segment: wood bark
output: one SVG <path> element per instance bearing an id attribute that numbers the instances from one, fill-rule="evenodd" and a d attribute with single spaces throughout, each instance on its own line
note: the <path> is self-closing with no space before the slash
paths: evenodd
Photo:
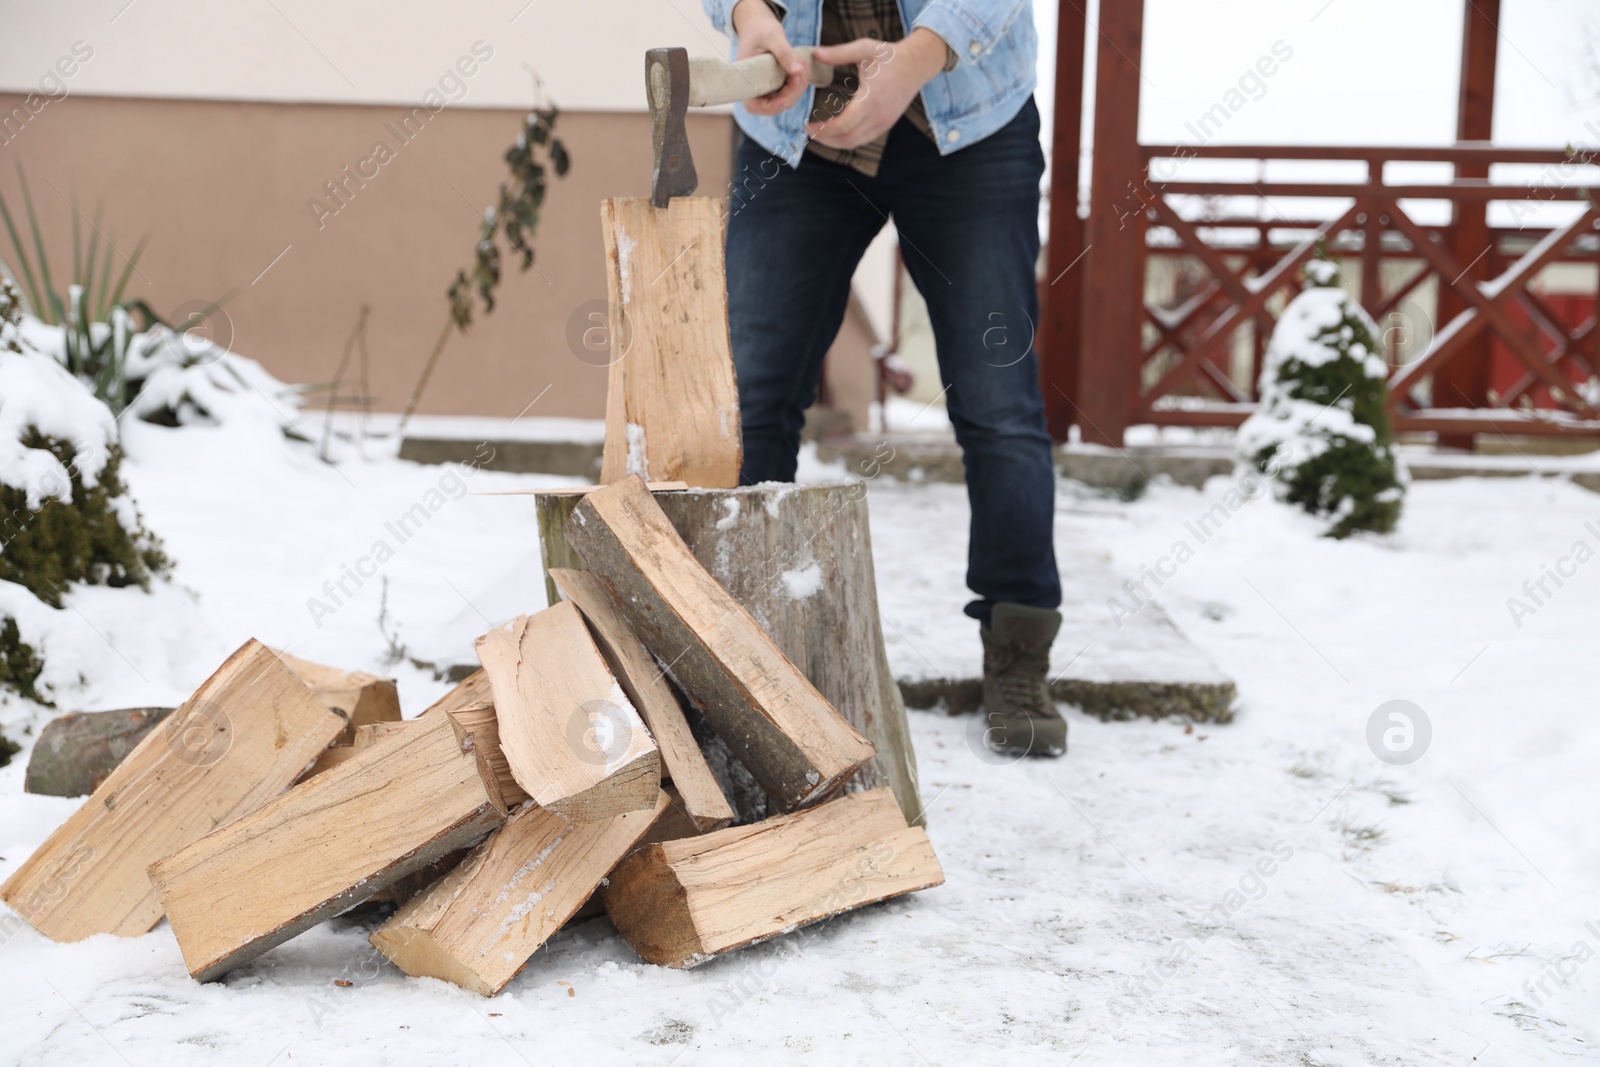
<path id="1" fill-rule="evenodd" d="M 542 807 L 576 818 L 600 819 L 654 805 L 660 782 L 660 753 L 638 713 L 607 666 L 576 606 L 563 601 L 531 616 L 521 616 L 477 639 L 477 651 L 491 685 L 501 748 L 519 785 Z"/>
<path id="2" fill-rule="evenodd" d="M 877 754 L 846 785 L 850 791 L 890 786 L 909 825 L 923 825 L 915 755 L 904 704 L 887 660 L 880 621 L 865 484 L 853 483 L 816 485 L 767 485 L 715 491 L 696 490 L 657 497 L 657 502 L 698 561 L 745 607 L 782 651 L 842 715 L 871 743 Z"/>
<path id="3" fill-rule="evenodd" d="M 611 351 L 601 481 L 608 483 L 636 474 L 650 481 L 679 480 L 695 486 L 730 487 L 738 484 L 742 446 L 737 390 L 728 332 L 722 201 L 711 197 L 677 197 L 661 210 L 645 199 L 610 199 L 602 202 L 602 225 L 608 271 Z"/>
<path id="4" fill-rule="evenodd" d="M 924 830 L 907 826 L 891 791 L 886 788 L 845 796 L 802 812 L 689 838 L 652 844 L 633 853 L 612 872 L 603 894 L 608 914 L 626 941 L 648 962 L 682 968 L 693 967 L 715 956 L 867 904 L 942 884 L 944 876 Z"/>
<path id="5" fill-rule="evenodd" d="M 745 609 L 697 561 L 639 478 L 632 477 L 581 498 L 567 526 L 567 539 L 589 568 L 605 580 L 639 636 L 726 743 L 784 811 L 807 806 L 827 798 L 874 754 L 871 746 L 828 702 L 779 649 Z"/>
<path id="6" fill-rule="evenodd" d="M 732 822 L 735 815 L 695 740 L 677 698 L 659 666 L 628 625 L 608 586 L 596 575 L 586 571 L 557 568 L 549 573 L 564 597 L 576 605 L 588 623 L 611 670 L 648 727 L 661 754 L 663 776 L 675 784 L 679 801 L 700 831 L 718 829 Z"/>
<path id="7" fill-rule="evenodd" d="M 460 727 L 450 716 L 436 716 L 369 748 L 239 820 L 150 865 L 150 874 L 192 977 L 210 981 L 409 874 L 478 839 L 504 822 L 507 814 L 493 774 Z"/>
<path id="8" fill-rule="evenodd" d="M 653 806 L 597 820 L 575 821 L 531 804 L 518 810 L 455 869 L 404 906 L 370 937 L 372 944 L 408 975 L 437 977 L 488 997 L 497 994 L 523 969 L 534 952 L 579 911 L 594 890 L 668 805 L 666 793 L 659 793 Z"/>
<path id="9" fill-rule="evenodd" d="M 149 865 L 271 801 L 345 728 L 345 720 L 325 706 L 272 651 L 252 639 L 230 656 L 194 695 L 139 743 L 73 815 L 49 837 L 0 888 L 0 899 L 43 933 L 58 941 L 75 941 L 101 932 L 133 937 L 151 930 L 162 915 L 162 905 L 146 873 Z"/>

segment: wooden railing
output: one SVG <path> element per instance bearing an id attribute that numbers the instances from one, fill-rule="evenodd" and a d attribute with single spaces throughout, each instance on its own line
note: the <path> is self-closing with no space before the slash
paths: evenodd
<path id="1" fill-rule="evenodd" d="M 1320 250 L 1358 278 L 1361 304 L 1381 323 L 1431 279 L 1437 284 L 1437 328 L 1424 352 L 1402 359 L 1387 336 L 1393 419 L 1401 431 L 1432 431 L 1452 440 L 1475 433 L 1600 435 L 1600 399 L 1581 387 L 1600 374 L 1600 334 L 1596 328 L 1595 282 L 1590 278 L 1580 320 L 1557 314 L 1533 283 L 1547 267 L 1560 262 L 1600 263 L 1600 178 L 1581 151 L 1575 164 L 1566 150 L 1506 148 L 1467 142 L 1441 148 L 1140 145 L 1145 180 L 1129 189 L 1126 238 L 1137 246 L 1147 287 L 1151 264 L 1162 258 L 1187 257 L 1203 266 L 1206 279 L 1173 307 L 1143 305 L 1143 342 L 1131 388 L 1121 425 L 1238 425 L 1253 408 L 1261 355 L 1279 308 L 1301 285 L 1301 268 Z M 1182 177 L 1174 162 L 1193 159 L 1254 161 L 1305 160 L 1365 163 L 1366 177 L 1360 181 L 1202 180 Z M 1406 184 L 1385 180 L 1390 163 L 1451 164 L 1456 174 L 1487 174 L 1493 164 L 1533 164 L 1543 168 L 1538 179 L 1522 183 L 1476 178 Z M 1560 226 L 1489 227 L 1485 218 L 1489 202 L 1577 201 L 1576 216 Z M 1498 390 L 1486 385 L 1490 354 L 1516 362 L 1516 378 Z M 1424 223 L 1413 217 L 1417 200 L 1447 203 L 1446 223 Z M 1381 266 L 1388 261 L 1410 261 L 1416 269 L 1396 284 L 1385 285 Z M 1231 365 L 1248 325 L 1253 356 L 1244 375 Z M 1126 358 L 1108 350 L 1083 353 L 1083 360 Z M 1278 209 L 1293 200 L 1293 218 Z"/>

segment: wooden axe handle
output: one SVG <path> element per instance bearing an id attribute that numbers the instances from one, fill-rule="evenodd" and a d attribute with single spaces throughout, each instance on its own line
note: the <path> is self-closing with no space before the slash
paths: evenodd
<path id="1" fill-rule="evenodd" d="M 689 82 L 688 105 L 694 107 L 714 106 L 736 102 L 773 93 L 784 84 L 787 78 L 778 62 L 771 54 L 765 53 L 735 62 L 713 57 L 693 57 L 689 59 Z M 830 85 L 834 77 L 834 67 L 814 60 L 808 47 L 795 48 L 796 55 L 810 66 L 810 84 L 820 86 Z"/>

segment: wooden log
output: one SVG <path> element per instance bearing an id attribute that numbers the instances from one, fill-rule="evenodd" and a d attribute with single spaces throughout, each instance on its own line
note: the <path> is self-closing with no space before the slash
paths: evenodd
<path id="1" fill-rule="evenodd" d="M 488 678 L 484 671 L 480 669 L 474 671 L 423 712 L 419 718 L 441 713 L 457 711 L 470 706 L 492 702 L 492 693 Z"/>
<path id="2" fill-rule="evenodd" d="M 635 631 L 738 758 L 785 811 L 815 804 L 832 794 L 874 754 L 871 746 L 827 701 L 744 609 L 692 555 L 640 478 L 631 477 L 581 498 L 567 527 L 567 540 L 590 568 L 606 581 Z"/>
<path id="3" fill-rule="evenodd" d="M 575 603 L 587 622 L 608 665 L 650 731 L 660 752 L 663 777 L 675 784 L 677 800 L 699 831 L 718 829 L 731 823 L 735 815 L 690 731 L 682 709 L 663 672 L 628 625 L 605 582 L 590 572 L 558 568 L 549 574 L 565 598 Z"/>
<path id="4" fill-rule="evenodd" d="M 531 798 L 517 782 L 500 743 L 498 719 L 492 703 L 480 702 L 450 713 L 472 739 L 474 744 L 483 754 L 494 775 L 508 809 L 517 807 Z"/>
<path id="5" fill-rule="evenodd" d="M 354 742 L 356 730 L 362 725 L 400 721 L 402 717 L 395 681 L 362 672 L 346 671 L 301 659 L 280 651 L 278 655 L 285 665 L 295 672 L 314 694 L 332 709 L 345 717 L 348 724 L 343 739 L 347 743 Z"/>
<path id="6" fill-rule="evenodd" d="M 471 852 L 471 848 L 461 848 L 449 853 L 427 865 L 398 879 L 369 899 L 368 903 L 381 902 L 389 904 L 397 909 L 425 891 L 461 864 Z"/>
<path id="7" fill-rule="evenodd" d="M 873 746 L 877 754 L 848 783 L 846 789 L 867 790 L 889 785 L 910 825 L 923 825 L 915 754 L 904 704 L 886 656 L 878 606 L 865 483 L 855 482 L 817 485 L 769 485 L 717 491 L 697 490 L 655 498 L 694 556 L 757 621 L 783 653 Z"/>
<path id="8" fill-rule="evenodd" d="M 452 717 L 434 716 L 280 796 L 268 805 L 152 864 L 149 871 L 191 975 L 200 981 L 212 980 L 450 852 L 469 844 L 503 823 L 507 813 L 488 765 Z"/>
<path id="9" fill-rule="evenodd" d="M 633 851 L 652 843 L 696 836 L 703 832 L 695 823 L 685 807 L 682 798 L 670 782 L 663 780 L 662 791 L 666 796 L 668 803 L 645 833 L 632 847 Z M 567 922 L 573 924 L 605 914 L 605 910 L 601 892 L 597 889 Z"/>
<path id="10" fill-rule="evenodd" d="M 608 873 L 668 805 L 667 795 L 659 792 L 653 806 L 597 820 L 572 820 L 532 804 L 519 809 L 457 868 L 407 904 L 370 936 L 371 943 L 408 975 L 438 977 L 488 997 L 495 995 L 525 967 L 531 955 L 579 910 Z"/>
<path id="11" fill-rule="evenodd" d="M 527 799 L 510 774 L 498 745 L 492 706 L 480 703 L 450 714 L 475 746 L 481 751 L 488 766 L 494 773 L 504 803 L 508 811 Z M 463 848 L 447 854 L 427 865 L 398 879 L 368 899 L 367 905 L 386 904 L 397 908 L 438 880 L 460 863 L 471 850 Z M 392 738 L 401 732 L 416 727 L 420 719 L 364 725 L 358 728 L 354 747 L 358 750 Z"/>
<path id="12" fill-rule="evenodd" d="M 150 864 L 273 800 L 344 729 L 345 720 L 326 707 L 269 649 L 252 639 L 231 655 L 194 695 L 139 743 L 73 815 L 68 818 L 0 888 L 0 899 L 43 933 L 57 941 L 75 941 L 98 933 L 137 936 L 155 927 L 163 908 L 146 872 Z"/>
<path id="13" fill-rule="evenodd" d="M 521 616 L 477 639 L 477 653 L 491 684 L 501 746 L 514 778 L 539 806 L 573 818 L 602 819 L 653 805 L 660 790 L 660 752 L 631 702 L 609 669 L 575 606 L 564 601 L 532 616 Z"/>
<path id="14" fill-rule="evenodd" d="M 545 575 L 547 603 L 554 604 L 562 597 L 550 574 L 556 568 L 583 570 L 583 561 L 568 545 L 565 535 L 566 523 L 581 497 L 604 486 L 578 486 L 576 491 L 548 491 L 534 490 L 537 524 Z M 681 482 L 650 482 L 646 485 L 652 494 L 683 491 L 688 486 Z"/>
<path id="15" fill-rule="evenodd" d="M 611 350 L 601 480 L 606 484 L 634 474 L 653 481 L 681 480 L 693 486 L 730 487 L 738 484 L 742 453 L 738 397 L 728 331 L 722 201 L 711 197 L 674 197 L 666 209 L 654 208 L 647 199 L 609 199 L 602 202 L 602 225 L 608 269 Z"/>
<path id="16" fill-rule="evenodd" d="M 713 957 L 860 906 L 941 884 L 944 876 L 924 830 L 907 826 L 890 789 L 850 794 L 808 810 L 690 838 L 653 844 L 634 852 L 611 873 L 603 895 L 612 923 L 639 955 L 648 962 L 682 968 L 693 967 Z"/>
<path id="17" fill-rule="evenodd" d="M 393 736 L 417 720 L 404 721 L 383 721 L 361 725 L 356 728 L 353 741 L 346 741 L 344 733 L 334 740 L 296 780 L 297 785 L 351 759 L 363 749 L 369 747 L 384 738 Z"/>
<path id="18" fill-rule="evenodd" d="M 295 785 L 305 782 L 354 757 L 359 751 L 357 745 L 343 740 L 342 730 L 339 737 L 319 754 L 315 759 L 295 780 Z"/>

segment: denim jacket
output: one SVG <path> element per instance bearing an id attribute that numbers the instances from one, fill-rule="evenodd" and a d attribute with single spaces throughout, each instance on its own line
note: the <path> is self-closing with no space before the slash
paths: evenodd
<path id="1" fill-rule="evenodd" d="M 907 35 L 916 27 L 926 27 L 942 38 L 959 59 L 955 69 L 935 76 L 920 92 L 939 151 L 945 155 L 982 140 L 1012 120 L 1035 89 L 1037 38 L 1032 16 L 1032 0 L 898 0 Z M 792 166 L 798 166 L 806 145 L 804 126 L 811 112 L 814 90 L 808 89 L 798 104 L 777 116 L 755 116 L 737 104 L 734 117 L 745 134 Z M 783 20 L 786 37 L 795 46 L 819 44 L 822 0 L 774 0 L 786 11 Z M 717 28 L 732 37 L 731 12 L 737 0 L 701 0 L 704 9 Z"/>

